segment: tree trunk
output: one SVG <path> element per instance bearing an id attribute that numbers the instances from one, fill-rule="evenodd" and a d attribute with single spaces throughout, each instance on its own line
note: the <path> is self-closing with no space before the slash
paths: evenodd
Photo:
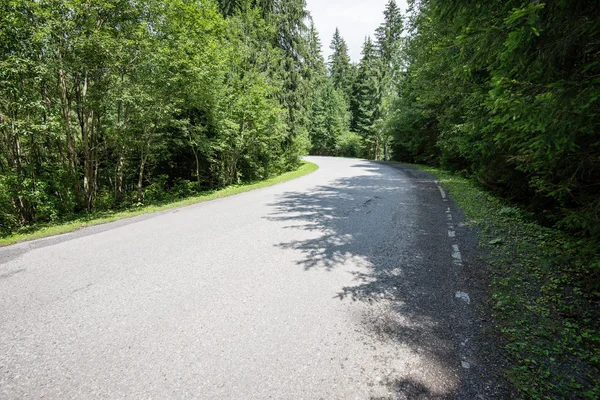
<path id="1" fill-rule="evenodd" d="M 143 155 L 140 164 L 138 179 L 137 188 L 137 201 L 138 203 L 142 203 L 143 199 L 143 177 L 146 159 Z"/>
<path id="2" fill-rule="evenodd" d="M 123 184 L 124 164 L 125 160 L 124 151 L 124 147 L 122 147 L 120 152 L 119 157 L 117 164 L 116 176 L 115 183 L 116 184 L 115 191 L 115 204 L 118 205 L 122 202 L 123 194 Z"/>
<path id="3" fill-rule="evenodd" d="M 84 154 L 84 188 L 85 206 L 88 211 L 91 211 L 93 202 L 94 179 L 93 158 L 92 152 L 90 122 L 89 124 L 90 117 L 93 117 L 93 112 L 84 111 L 84 121 L 82 125 L 83 152 Z"/>
<path id="4" fill-rule="evenodd" d="M 388 143 L 388 141 L 386 138 L 384 145 L 384 161 L 389 161 Z"/>
<path id="5" fill-rule="evenodd" d="M 379 140 L 377 137 L 374 146 L 374 158 L 372 158 L 376 161 L 378 160 L 378 156 Z"/>
<path id="6" fill-rule="evenodd" d="M 196 168 L 197 185 L 197 189 L 199 192 L 201 187 L 200 172 L 199 159 L 198 157 L 197 150 L 193 145 L 192 147 L 195 158 Z"/>
<path id="7" fill-rule="evenodd" d="M 15 127 L 14 122 L 17 117 L 13 117 L 11 121 L 11 134 L 14 157 L 13 161 L 17 177 L 17 194 L 13 200 L 19 211 L 20 223 L 29 223 L 32 219 L 31 211 L 28 202 L 23 198 L 21 193 L 24 189 L 23 184 L 23 179 L 22 156 L 19 134 Z"/>
<path id="8" fill-rule="evenodd" d="M 68 91 L 66 74 L 64 70 L 60 68 L 59 73 L 61 92 L 61 111 L 63 120 L 65 124 L 66 136 L 66 149 L 69 171 L 71 176 L 72 188 L 74 190 L 76 201 L 79 205 L 81 202 L 81 196 L 79 183 L 76 169 L 78 164 L 77 155 L 75 148 L 73 133 L 72 110 L 72 99 Z"/>
<path id="9" fill-rule="evenodd" d="M 143 150 L 142 151 L 138 178 L 137 189 L 137 202 L 142 204 L 143 198 L 143 181 L 144 171 L 148 153 L 150 148 L 150 139 L 148 139 L 145 151 Z"/>
<path id="10" fill-rule="evenodd" d="M 67 154 L 70 167 L 74 171 L 76 163 L 77 164 L 72 131 L 71 106 L 71 99 L 67 92 L 67 86 L 65 72 L 61 69 L 59 72 L 60 77 L 61 89 L 61 108 L 63 119 L 65 122 L 66 127 L 67 149 Z"/>
<path id="11" fill-rule="evenodd" d="M 84 165 L 84 177 L 83 181 L 84 193 L 84 204 L 87 211 L 91 211 L 93 207 L 93 196 L 95 183 L 94 174 L 93 149 L 92 144 L 94 114 L 93 110 L 89 110 L 85 104 L 88 86 L 88 71 L 85 72 L 83 87 L 81 91 L 81 95 L 79 101 L 80 110 L 78 114 L 79 115 L 83 145 Z"/>
<path id="12" fill-rule="evenodd" d="M 125 161 L 125 145 L 121 143 L 119 154 L 116 171 L 115 184 L 115 205 L 120 205 L 123 199 L 123 180 Z M 123 109 L 122 101 L 119 100 L 117 110 L 117 121 L 118 133 L 121 137 L 125 137 L 125 129 L 127 125 L 128 121 L 128 108 Z M 122 76 L 122 80 L 124 79 Z"/>

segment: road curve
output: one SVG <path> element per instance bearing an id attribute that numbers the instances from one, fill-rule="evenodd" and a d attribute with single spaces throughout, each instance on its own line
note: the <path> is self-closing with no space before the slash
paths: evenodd
<path id="1" fill-rule="evenodd" d="M 471 299 L 460 279 L 460 249 L 452 230 L 452 207 L 431 177 L 413 169 L 360 160 L 310 157 L 321 168 L 315 173 L 286 183 L 222 199 L 0 249 L 0 399 L 42 398 L 59 399 L 107 398 L 162 399 L 370 399 L 473 398 L 467 383 L 478 365 L 468 345 Z"/>

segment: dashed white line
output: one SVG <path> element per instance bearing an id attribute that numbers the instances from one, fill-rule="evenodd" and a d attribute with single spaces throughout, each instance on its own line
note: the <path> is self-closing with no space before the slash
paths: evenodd
<path id="1" fill-rule="evenodd" d="M 462 256 L 458 245 L 452 245 L 453 250 L 452 255 L 453 259 L 458 263 L 462 263 Z"/>
<path id="2" fill-rule="evenodd" d="M 446 199 L 446 193 L 442 187 L 438 184 L 437 186 L 439 190 L 442 197 L 442 199 Z"/>
<path id="3" fill-rule="evenodd" d="M 447 224 L 448 228 L 448 237 L 454 239 L 453 242 L 456 242 L 456 234 L 451 208 L 448 206 L 445 212 L 448 220 Z M 452 256 L 454 267 L 463 267 L 463 262 L 462 255 L 458 244 L 452 244 Z M 456 291 L 454 297 L 470 306 L 471 300 L 469 294 L 463 291 Z M 445 191 L 443 190 L 438 181 L 435 181 L 444 202 L 448 202 Z M 463 369 L 471 369 L 471 363 L 468 362 L 464 356 L 462 356 L 461 365 Z M 468 338 L 461 342 L 461 347 L 466 347 L 468 340 Z M 458 280 L 458 268 L 454 268 L 454 275 Z"/>

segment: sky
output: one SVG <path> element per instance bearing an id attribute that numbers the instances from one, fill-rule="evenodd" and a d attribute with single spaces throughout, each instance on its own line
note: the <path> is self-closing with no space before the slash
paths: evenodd
<path id="1" fill-rule="evenodd" d="M 311 13 L 322 42 L 323 54 L 326 61 L 331 52 L 329 48 L 336 27 L 338 27 L 342 36 L 347 42 L 352 60 L 358 62 L 361 57 L 361 51 L 365 36 L 370 35 L 373 39 L 375 30 L 383 21 L 383 12 L 388 0 L 306 0 L 307 8 Z M 407 0 L 396 0 L 397 5 L 404 12 L 407 8 Z"/>

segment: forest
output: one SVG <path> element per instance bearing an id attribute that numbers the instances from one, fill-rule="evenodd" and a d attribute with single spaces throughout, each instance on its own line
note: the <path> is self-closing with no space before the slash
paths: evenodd
<path id="1" fill-rule="evenodd" d="M 327 76 L 318 37 L 303 0 L 239 1 L 181 0 L 132 2 L 127 0 L 48 0 L 38 1 L 2 0 L 0 8 L 0 236 L 32 225 L 57 222 L 82 214 L 105 210 L 137 207 L 243 182 L 260 180 L 297 167 L 301 156 L 310 148 L 309 130 L 315 94 Z"/>

